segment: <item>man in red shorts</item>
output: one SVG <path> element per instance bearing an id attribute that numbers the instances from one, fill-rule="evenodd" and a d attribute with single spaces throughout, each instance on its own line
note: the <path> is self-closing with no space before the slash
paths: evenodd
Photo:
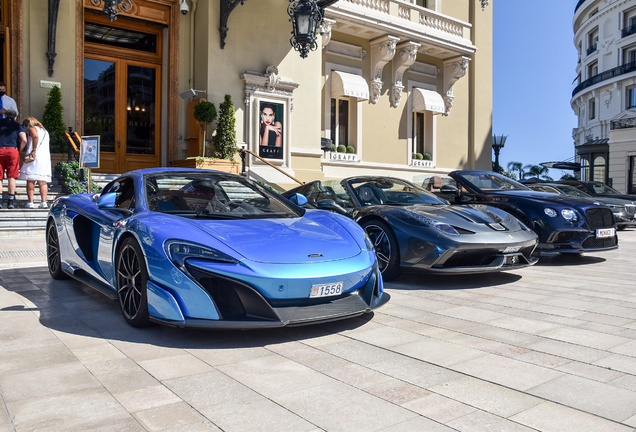
<path id="1" fill-rule="evenodd" d="M 19 156 L 27 141 L 26 134 L 23 128 L 15 121 L 17 114 L 15 110 L 9 109 L 5 111 L 5 118 L 0 118 L 0 195 L 2 192 L 2 181 L 6 169 L 8 184 L 8 191 L 7 208 L 11 209 L 15 208 L 15 198 L 16 180 L 19 175 Z"/>

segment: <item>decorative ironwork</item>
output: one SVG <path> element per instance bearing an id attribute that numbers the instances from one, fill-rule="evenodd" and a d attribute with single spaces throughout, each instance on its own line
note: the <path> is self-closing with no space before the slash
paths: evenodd
<path id="1" fill-rule="evenodd" d="M 48 61 L 48 76 L 52 77 L 54 72 L 53 67 L 55 60 L 56 54 L 55 50 L 56 44 L 56 38 L 57 22 L 60 0 L 49 0 L 48 19 L 48 50 L 46 54 Z"/>
<path id="2" fill-rule="evenodd" d="M 572 93 L 572 97 L 584 89 L 603 81 L 625 74 L 630 73 L 636 71 L 636 61 L 633 61 L 614 68 L 608 70 L 593 76 L 582 82 L 574 89 Z"/>
<path id="3" fill-rule="evenodd" d="M 487 6 L 489 5 L 489 1 L 487 0 L 480 0 L 481 2 L 482 11 L 484 11 Z"/>
<path id="4" fill-rule="evenodd" d="M 225 44 L 225 40 L 227 36 L 228 29 L 227 24 L 231 13 L 236 7 L 239 4 L 243 5 L 245 0 L 220 0 L 220 27 L 219 27 L 221 38 L 221 49 L 224 49 Z"/>
<path id="5" fill-rule="evenodd" d="M 633 118 L 626 118 L 618 120 L 615 120 L 611 121 L 611 125 L 610 130 L 626 129 L 631 128 L 636 128 L 636 118 L 632 117 Z"/>
<path id="6" fill-rule="evenodd" d="M 288 13 L 293 26 L 292 35 L 290 42 L 294 49 L 300 53 L 301 58 L 306 58 L 310 50 L 313 51 L 318 47 L 316 35 L 317 29 L 322 25 L 323 17 L 323 10 L 317 6 L 315 0 L 290 0 L 290 4 L 288 7 Z"/>
<path id="7" fill-rule="evenodd" d="M 131 0 L 90 0 L 91 4 L 97 7 L 101 6 L 102 2 L 104 3 L 103 11 L 108 18 L 111 22 L 117 19 L 117 15 L 122 12 L 130 12 L 133 6 Z"/>

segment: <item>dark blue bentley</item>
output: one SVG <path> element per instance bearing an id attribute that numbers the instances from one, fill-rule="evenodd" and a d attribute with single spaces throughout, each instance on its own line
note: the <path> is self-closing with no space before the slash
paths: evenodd
<path id="1" fill-rule="evenodd" d="M 611 209 L 601 203 L 564 195 L 558 195 L 535 191 L 509 178 L 491 171 L 466 170 L 449 173 L 450 179 L 437 194 L 455 203 L 464 203 L 471 202 L 485 204 L 499 208 L 513 215 L 535 231 L 539 237 L 538 252 L 580 253 L 611 250 L 618 247 L 615 222 Z"/>

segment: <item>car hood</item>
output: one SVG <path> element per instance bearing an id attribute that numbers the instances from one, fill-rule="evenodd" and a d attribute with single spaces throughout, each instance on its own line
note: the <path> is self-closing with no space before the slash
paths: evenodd
<path id="1" fill-rule="evenodd" d="M 423 205 L 416 205 L 403 208 L 405 209 L 450 225 L 475 232 L 492 232 L 497 224 L 502 224 L 506 225 L 511 220 L 512 216 L 500 210 L 484 205 L 464 205 L 460 206 L 454 205 L 437 206 Z"/>
<path id="2" fill-rule="evenodd" d="M 594 198 L 598 198 L 607 199 L 607 198 L 625 200 L 630 201 L 630 203 L 636 204 L 636 195 L 622 194 L 613 194 L 611 195 L 605 194 L 601 195 L 595 195 Z M 627 204 L 629 203 L 623 203 L 623 205 Z"/>
<path id="3" fill-rule="evenodd" d="M 572 196 L 541 192 L 531 190 L 527 191 L 513 190 L 503 190 L 499 191 L 488 191 L 483 193 L 484 195 L 492 197 L 498 202 L 504 202 L 513 199 L 527 199 L 546 204 L 551 204 L 563 206 L 581 206 L 588 207 L 592 205 L 596 202 L 600 203 L 600 201 L 592 199 Z"/>
<path id="4" fill-rule="evenodd" d="M 598 202 L 609 205 L 623 206 L 633 204 L 633 201 L 619 198 L 618 197 L 600 196 L 595 196 L 591 198 Z"/>
<path id="5" fill-rule="evenodd" d="M 327 212 L 316 211 L 306 213 L 303 217 L 293 218 L 226 220 L 197 219 L 189 221 L 207 234 L 212 236 L 247 259 L 258 262 L 285 264 L 320 262 L 345 259 L 359 254 L 361 250 L 351 234 Z"/>

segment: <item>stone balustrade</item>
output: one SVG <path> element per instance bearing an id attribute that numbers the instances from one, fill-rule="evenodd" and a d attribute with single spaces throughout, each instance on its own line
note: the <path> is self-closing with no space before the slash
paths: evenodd
<path id="1" fill-rule="evenodd" d="M 470 31 L 471 24 L 449 17 L 429 9 L 416 5 L 414 0 L 341 0 L 335 5 L 342 4 L 349 4 L 361 8 L 391 16 L 445 33 L 463 38 Z"/>

